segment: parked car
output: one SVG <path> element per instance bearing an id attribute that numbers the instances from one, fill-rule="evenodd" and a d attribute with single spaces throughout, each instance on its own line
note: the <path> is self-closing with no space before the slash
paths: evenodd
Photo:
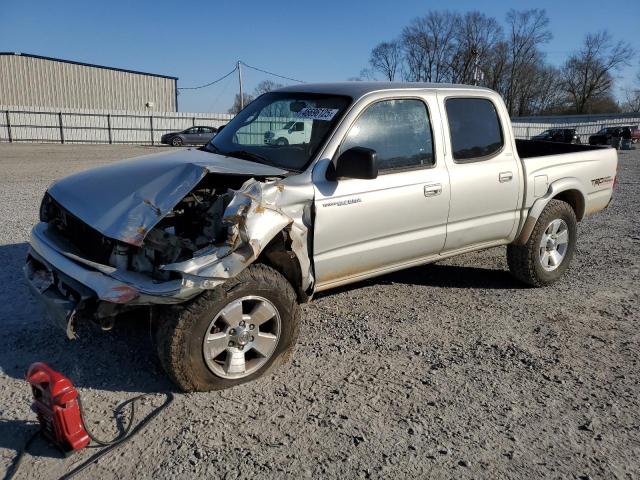
<path id="1" fill-rule="evenodd" d="M 281 146 L 288 145 L 308 143 L 310 141 L 311 123 L 307 121 L 289 121 L 280 129 L 273 131 L 267 131 L 264 135 L 264 140 L 265 144 L 269 144 Z"/>
<path id="2" fill-rule="evenodd" d="M 161 143 L 177 147 L 185 145 L 203 145 L 209 142 L 217 133 L 217 128 L 206 126 L 195 126 L 179 132 L 173 132 L 162 135 L 161 139 Z"/>
<path id="3" fill-rule="evenodd" d="M 637 143 L 640 139 L 640 130 L 638 126 L 632 126 L 629 125 L 625 126 L 621 126 L 605 127 L 603 128 L 595 134 L 589 137 L 589 145 L 610 145 L 612 137 L 620 137 L 624 128 L 629 128 L 631 131 L 631 139 L 632 143 Z"/>
<path id="4" fill-rule="evenodd" d="M 550 141 L 554 142 L 567 143 L 580 144 L 581 140 L 580 136 L 576 134 L 576 129 L 559 128 L 555 128 L 546 130 L 540 134 L 534 136 L 530 139 L 535 140 Z"/>
<path id="5" fill-rule="evenodd" d="M 609 205 L 616 179 L 617 151 L 608 148 L 514 139 L 507 108 L 498 93 L 485 88 L 412 83 L 356 82 L 289 86 L 260 96 L 239 113 L 204 148 L 161 153 L 74 174 L 49 186 L 40 207 L 40 222 L 33 227 L 25 271 L 31 289 L 73 339 L 78 323 L 94 321 L 107 330 L 127 311 L 152 312 L 158 353 L 167 375 L 185 392 L 229 388 L 261 376 L 290 357 L 299 332 L 302 314 L 299 304 L 326 290 L 409 267 L 430 263 L 464 253 L 505 245 L 508 267 L 517 280 L 539 288 L 561 280 L 576 253 L 577 222 Z M 244 132 L 259 130 L 275 111 L 286 111 L 291 122 L 306 121 L 311 132 L 307 145 L 267 145 Z M 350 328 L 337 317 L 332 328 Z"/>

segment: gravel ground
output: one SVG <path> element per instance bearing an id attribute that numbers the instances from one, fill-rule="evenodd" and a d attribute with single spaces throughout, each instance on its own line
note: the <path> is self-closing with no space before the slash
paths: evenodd
<path id="1" fill-rule="evenodd" d="M 505 248 L 497 248 L 386 276 L 323 294 L 304 308 L 304 322 L 294 360 L 269 377 L 225 392 L 178 394 L 168 411 L 121 450 L 88 469 L 81 478 L 271 478 L 275 477 L 386 478 L 640 478 L 640 342 L 638 306 L 640 268 L 640 151 L 620 153 L 619 181 L 613 205 L 580 224 L 577 255 L 566 278 L 550 288 L 534 289 L 522 287 L 506 273 Z M 5 337 L 0 354 L 0 471 L 5 470 L 35 427 L 24 371 L 32 361 L 44 360 L 73 379 L 84 397 L 92 428 L 105 437 L 116 432 L 110 413 L 119 403 L 140 393 L 164 391 L 173 387 L 162 374 L 143 318 L 118 326 L 112 333 L 87 336 L 71 343 L 43 322 L 28 294 L 21 272 L 29 229 L 36 220 L 39 201 L 49 182 L 63 175 L 120 158 L 159 151 L 152 147 L 5 145 L 0 145 L 0 312 Z M 65 459 L 39 439 L 23 464 L 23 478 L 56 478 L 95 452 L 89 449 Z M 162 395 L 153 395 L 140 409 L 142 414 L 161 402 Z"/>

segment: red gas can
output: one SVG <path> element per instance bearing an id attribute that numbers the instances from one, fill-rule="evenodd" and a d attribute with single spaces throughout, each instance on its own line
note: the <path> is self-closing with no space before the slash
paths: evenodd
<path id="1" fill-rule="evenodd" d="M 26 378 L 32 388 L 33 396 L 33 408 L 40 422 L 42 434 L 65 453 L 81 449 L 89 444 L 90 439 L 83 425 L 78 400 L 78 394 L 70 380 L 44 363 L 38 362 L 31 365 L 27 372 Z"/>

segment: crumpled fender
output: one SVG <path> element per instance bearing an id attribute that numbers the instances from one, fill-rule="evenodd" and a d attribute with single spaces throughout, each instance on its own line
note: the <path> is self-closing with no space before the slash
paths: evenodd
<path id="1" fill-rule="evenodd" d="M 309 288 L 313 281 L 307 249 L 307 238 L 308 230 L 302 220 L 305 205 L 309 202 L 293 188 L 289 189 L 279 181 L 260 182 L 252 178 L 246 181 L 239 190 L 235 191 L 232 199 L 224 212 L 223 220 L 227 229 L 227 237 L 224 244 L 208 247 L 194 254 L 193 259 L 161 266 L 163 270 L 181 272 L 185 280 L 203 288 L 213 288 L 227 280 L 236 276 L 253 262 L 274 237 L 285 228 L 292 239 L 292 249 L 301 266 L 303 289 Z"/>

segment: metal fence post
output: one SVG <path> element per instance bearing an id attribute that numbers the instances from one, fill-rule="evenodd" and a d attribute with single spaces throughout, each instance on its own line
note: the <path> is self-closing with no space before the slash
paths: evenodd
<path id="1" fill-rule="evenodd" d="M 195 117 L 192 117 L 192 126 L 195 126 Z"/>
<path id="2" fill-rule="evenodd" d="M 113 142 L 112 138 L 111 121 L 111 115 L 109 114 L 107 114 L 107 120 L 108 136 L 108 140 L 109 144 L 112 144 Z"/>
<path id="3" fill-rule="evenodd" d="M 9 110 L 6 110 L 5 114 L 6 118 L 6 123 L 8 135 L 8 139 L 9 143 L 12 143 L 13 141 L 11 125 L 10 118 L 10 114 Z"/>
<path id="4" fill-rule="evenodd" d="M 150 121 L 150 129 L 151 141 L 151 145 L 154 145 L 154 129 L 153 120 L 153 116 L 151 116 L 149 117 Z"/>
<path id="5" fill-rule="evenodd" d="M 63 144 L 65 143 L 63 127 L 62 114 L 62 112 L 59 112 L 58 115 L 59 124 L 60 140 L 61 144 Z"/>

